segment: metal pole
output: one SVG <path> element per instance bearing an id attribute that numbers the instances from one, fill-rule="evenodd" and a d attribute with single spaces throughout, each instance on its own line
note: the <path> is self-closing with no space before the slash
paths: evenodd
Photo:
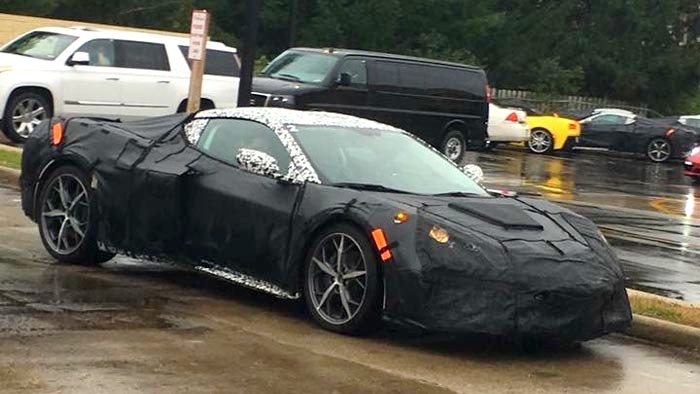
<path id="1" fill-rule="evenodd" d="M 245 39 L 243 46 L 241 63 L 242 62 L 239 82 L 238 101 L 238 106 L 243 107 L 250 106 L 250 96 L 252 85 L 252 81 L 255 58 L 255 54 L 258 26 L 259 5 L 262 0 L 247 0 L 247 23 Z"/>

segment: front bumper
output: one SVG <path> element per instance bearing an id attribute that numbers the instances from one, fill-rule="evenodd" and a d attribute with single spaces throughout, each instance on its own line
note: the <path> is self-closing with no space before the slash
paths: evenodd
<path id="1" fill-rule="evenodd" d="M 544 242 L 513 241 L 509 245 L 473 234 L 441 245 L 424 237 L 416 239 L 415 260 L 397 269 L 398 265 L 385 268 L 386 312 L 390 318 L 420 327 L 428 331 L 452 333 L 476 333 L 516 338 L 544 338 L 566 342 L 587 340 L 623 330 L 631 324 L 632 315 L 624 284 L 624 278 L 617 262 L 602 243 L 585 247 L 572 241 L 562 243 L 559 248 L 568 252 L 564 257 Z M 422 221 L 417 225 L 419 234 L 427 234 L 431 225 Z M 403 251 L 404 256 L 410 261 L 409 252 Z"/>

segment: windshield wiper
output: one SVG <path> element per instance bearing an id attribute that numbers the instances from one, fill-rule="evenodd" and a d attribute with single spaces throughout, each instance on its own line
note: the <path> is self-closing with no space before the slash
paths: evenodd
<path id="1" fill-rule="evenodd" d="M 476 193 L 468 192 L 454 191 L 450 191 L 452 192 L 446 192 L 442 193 L 432 194 L 432 196 L 443 197 L 484 197 L 484 195 Z"/>
<path id="2" fill-rule="evenodd" d="M 297 76 L 291 74 L 279 73 L 281 74 L 276 74 L 272 75 L 271 73 L 270 77 L 284 80 L 298 82 L 302 79 Z"/>
<path id="3" fill-rule="evenodd" d="M 406 191 L 395 189 L 390 188 L 379 184 L 355 183 L 351 182 L 340 182 L 338 183 L 333 183 L 332 186 L 361 190 L 396 193 L 411 194 L 411 193 Z"/>

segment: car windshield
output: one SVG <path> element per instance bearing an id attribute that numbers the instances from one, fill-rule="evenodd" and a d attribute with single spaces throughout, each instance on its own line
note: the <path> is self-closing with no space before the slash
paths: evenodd
<path id="1" fill-rule="evenodd" d="M 59 56 L 67 47 L 78 38 L 73 36 L 49 32 L 31 32 L 16 40 L 3 48 L 1 52 L 20 55 L 47 60 L 52 60 Z"/>
<path id="2" fill-rule="evenodd" d="M 362 188 L 366 187 L 381 191 L 396 191 L 409 193 L 434 195 L 443 194 L 490 196 L 487 192 L 449 160 L 407 134 L 397 131 L 382 131 L 360 128 L 299 125 L 294 135 L 300 145 L 317 171 L 323 183 Z"/>
<path id="3" fill-rule="evenodd" d="M 262 70 L 261 75 L 273 78 L 305 83 L 316 84 L 321 84 L 338 61 L 336 56 L 319 53 L 296 51 L 286 51 L 276 58 L 266 67 Z"/>

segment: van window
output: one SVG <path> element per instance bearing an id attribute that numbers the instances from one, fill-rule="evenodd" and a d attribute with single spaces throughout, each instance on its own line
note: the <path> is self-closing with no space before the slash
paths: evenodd
<path id="1" fill-rule="evenodd" d="M 238 77 L 240 73 L 240 69 L 234 53 L 230 52 L 208 49 L 207 49 L 206 54 L 205 69 L 204 74 L 208 75 Z M 191 69 L 191 62 L 187 57 L 189 50 L 189 46 L 179 46 L 179 48 Z"/>
<path id="2" fill-rule="evenodd" d="M 394 91 L 398 90 L 400 85 L 399 80 L 398 63 L 393 62 L 377 61 L 375 64 L 375 71 L 372 75 L 371 84 L 381 90 Z"/>
<path id="3" fill-rule="evenodd" d="M 97 40 L 92 40 L 82 45 L 76 52 L 85 52 L 89 54 L 90 61 L 89 66 L 105 67 L 115 67 L 115 54 L 113 41 L 109 39 L 95 39 Z"/>
<path id="4" fill-rule="evenodd" d="M 116 67 L 137 69 L 156 70 L 169 71 L 170 69 L 165 46 L 162 44 L 132 41 L 115 40 L 116 63 Z"/>
<path id="5" fill-rule="evenodd" d="M 396 91 L 413 94 L 422 94 L 441 97 L 466 98 L 475 96 L 482 97 L 485 93 L 485 82 L 479 74 L 470 70 L 443 66 L 435 66 L 412 63 L 404 63 L 384 61 L 376 61 L 375 66 L 375 72 L 372 76 L 371 83 L 381 90 Z"/>
<path id="6" fill-rule="evenodd" d="M 362 59 L 352 59 L 352 58 L 344 61 L 340 67 L 338 73 L 338 75 L 345 73 L 349 74 L 352 77 L 350 86 L 358 88 L 366 88 L 367 82 L 367 70 L 366 61 Z"/>

